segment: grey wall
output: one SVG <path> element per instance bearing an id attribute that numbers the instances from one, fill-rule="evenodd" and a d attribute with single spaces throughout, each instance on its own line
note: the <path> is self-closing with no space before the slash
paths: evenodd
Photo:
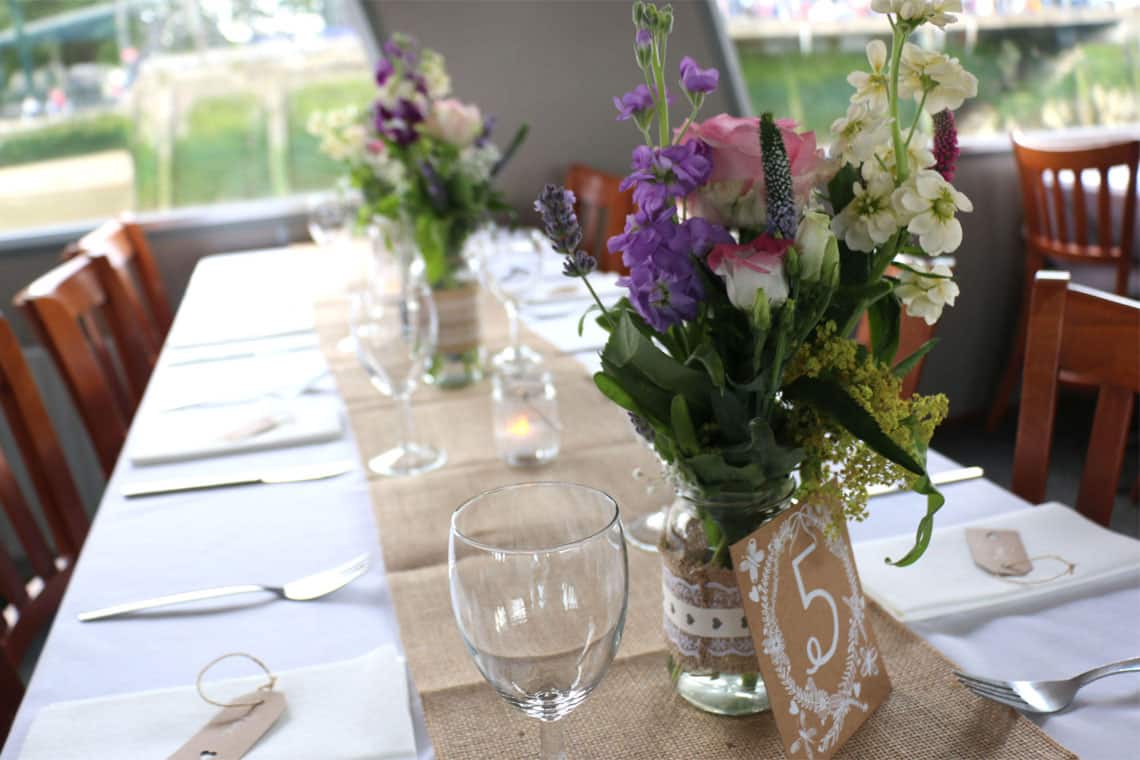
<path id="1" fill-rule="evenodd" d="M 561 181 L 569 162 L 583 163 L 619 175 L 628 171 L 630 153 L 641 138 L 632 124 L 616 122 L 612 98 L 644 81 L 634 59 L 630 0 L 598 0 L 578 2 L 551 0 L 364 0 L 368 17 L 384 36 L 396 31 L 409 33 L 445 56 L 456 96 L 498 117 L 498 143 L 503 146 L 520 122 L 530 123 L 531 135 L 502 178 L 509 203 L 524 213 L 522 220 L 532 221 L 531 203 L 544 183 Z M 690 55 L 702 65 L 724 67 L 724 51 L 717 41 L 713 9 L 705 0 L 674 1 L 675 30 L 669 44 L 670 86 L 677 99 L 673 111 L 688 109 L 674 82 L 681 57 Z M 702 113 L 740 112 L 739 103 L 726 95 L 733 91 L 727 76 L 718 91 L 707 100 Z"/>

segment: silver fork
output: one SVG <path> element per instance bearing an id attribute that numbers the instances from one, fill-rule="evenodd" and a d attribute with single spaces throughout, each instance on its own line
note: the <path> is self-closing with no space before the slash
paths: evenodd
<path id="1" fill-rule="evenodd" d="M 77 617 L 82 623 L 115 617 L 146 609 L 256 592 L 269 592 L 281 599 L 293 601 L 310 601 L 335 592 L 363 575 L 368 569 L 370 561 L 366 553 L 338 566 L 288 582 L 280 586 L 272 586 L 252 584 L 227 586 L 174 594 L 121 604 L 81 613 Z"/>
<path id="2" fill-rule="evenodd" d="M 1107 676 L 1128 672 L 1140 672 L 1140 657 L 1124 660 L 1095 668 L 1069 679 L 1046 681 L 1006 681 L 991 679 L 959 672 L 954 672 L 958 679 L 965 687 L 982 697 L 1023 711 L 1035 713 L 1051 713 L 1060 711 L 1070 705 L 1079 689 L 1091 682 Z"/>

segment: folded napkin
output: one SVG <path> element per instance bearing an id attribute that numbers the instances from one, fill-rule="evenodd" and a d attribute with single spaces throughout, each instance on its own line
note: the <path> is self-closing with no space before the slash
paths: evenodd
<path id="1" fill-rule="evenodd" d="M 286 694 L 286 712 L 245 757 L 249 760 L 349 760 L 416 758 L 405 668 L 394 647 L 387 645 L 356 659 L 278 673 L 277 689 Z M 54 704 L 42 709 L 33 721 L 19 756 L 20 760 L 89 760 L 94 757 L 119 760 L 156 760 L 171 755 L 221 709 L 203 702 L 193 686 Z M 230 697 L 245 693 L 266 682 L 264 676 L 206 683 L 209 694 Z"/>
<path id="2" fill-rule="evenodd" d="M 854 551 L 864 591 L 899 620 L 910 622 L 937 616 L 975 610 L 1003 603 L 1033 599 L 1140 570 L 1140 542 L 1100 527 L 1064 504 L 1050 503 L 965 524 L 935 530 L 927 552 L 914 566 L 899 568 L 884 564 L 884 558 L 899 558 L 913 545 L 913 535 L 856 543 Z M 1034 568 L 1028 575 L 1001 579 L 975 565 L 966 540 L 966 528 L 1017 530 Z M 1053 555 L 1076 565 L 1072 574 L 1058 575 L 1066 569 L 1064 562 L 1041 555 Z"/>
<path id="3" fill-rule="evenodd" d="M 133 436 L 129 459 L 136 465 L 159 464 L 323 442 L 338 438 L 343 432 L 341 405 L 337 398 L 301 397 L 287 401 L 263 402 L 213 407 L 201 407 L 149 415 L 140 421 L 140 428 Z"/>

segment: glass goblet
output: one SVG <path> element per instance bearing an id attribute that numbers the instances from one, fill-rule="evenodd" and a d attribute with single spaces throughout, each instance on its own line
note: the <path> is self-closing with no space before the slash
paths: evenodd
<path id="1" fill-rule="evenodd" d="M 590 487 L 570 483 L 542 482 L 505 486 L 471 498 L 452 514 L 449 548 L 449 574 L 452 605 L 460 632 L 479 671 L 501 697 L 540 722 L 542 759 L 566 758 L 564 735 L 559 721 L 577 707 L 599 683 L 619 645 L 625 620 L 628 592 L 627 556 L 617 503 L 608 495 Z"/>
<path id="2" fill-rule="evenodd" d="M 351 196 L 339 189 L 333 193 L 310 196 L 307 205 L 307 219 L 310 236 L 323 252 L 334 254 L 346 254 L 352 243 L 352 232 L 357 206 Z M 346 335 L 337 341 L 336 347 L 339 352 L 351 354 L 355 350 L 351 335 Z"/>
<path id="3" fill-rule="evenodd" d="M 367 465 L 374 473 L 387 476 L 408 476 L 434 470 L 446 463 L 446 452 L 429 445 L 415 442 L 411 398 L 435 349 L 438 329 L 437 315 L 429 287 L 422 283 L 404 284 L 389 271 L 389 276 L 377 277 L 351 297 L 350 320 L 359 360 L 375 389 L 399 402 L 399 445 L 372 458 Z"/>
<path id="4" fill-rule="evenodd" d="M 492 356 L 492 364 L 502 372 L 524 374 L 543 363 L 541 355 L 521 343 L 519 312 L 521 301 L 535 289 L 541 277 L 544 243 L 535 230 L 528 234 L 491 227 L 484 231 L 477 245 L 484 284 L 503 305 L 508 317 L 509 333 L 509 346 Z"/>

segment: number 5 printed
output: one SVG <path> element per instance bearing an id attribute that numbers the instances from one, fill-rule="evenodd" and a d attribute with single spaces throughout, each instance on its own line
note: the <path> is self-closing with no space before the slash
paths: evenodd
<path id="1" fill-rule="evenodd" d="M 821 645 L 819 640 L 815 635 L 809 638 L 806 645 L 807 656 L 812 665 L 806 671 L 808 675 L 812 675 L 831 660 L 837 648 L 839 628 L 838 609 L 833 597 L 828 591 L 821 589 L 806 590 L 799 564 L 810 555 L 816 548 L 816 543 L 812 542 L 809 546 L 798 554 L 791 562 L 803 609 L 806 611 L 816 599 L 822 599 L 830 608 L 832 619 L 832 630 L 831 643 L 829 649 L 821 655 Z"/>

